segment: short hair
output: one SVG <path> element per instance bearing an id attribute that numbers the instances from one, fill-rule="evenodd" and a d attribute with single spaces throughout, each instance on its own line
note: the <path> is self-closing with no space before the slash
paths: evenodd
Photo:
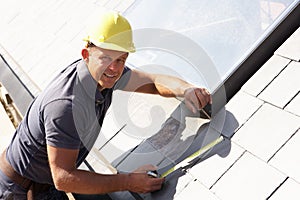
<path id="1" fill-rule="evenodd" d="M 97 47 L 96 45 L 91 42 L 88 41 L 85 46 L 86 48 Z"/>

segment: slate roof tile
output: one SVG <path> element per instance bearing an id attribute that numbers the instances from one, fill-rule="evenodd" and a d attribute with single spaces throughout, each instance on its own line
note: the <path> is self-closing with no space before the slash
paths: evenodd
<path id="1" fill-rule="evenodd" d="M 299 84 L 300 68 L 300 64 L 299 62 L 295 62 L 293 61 L 280 73 L 278 77 L 275 78 L 272 82 L 258 97 L 259 98 L 264 100 L 268 102 L 281 108 L 284 108 L 290 101 L 300 90 Z"/>
<path id="2" fill-rule="evenodd" d="M 300 156 L 298 156 L 298 152 L 300 152 L 300 132 L 299 130 L 294 134 L 293 134 L 286 144 L 283 145 L 276 154 L 270 161 L 270 164 L 280 170 L 288 176 L 292 178 L 299 183 L 300 183 L 300 174 L 299 170 L 300 166 Z M 299 125 L 300 127 L 300 122 Z"/>
<path id="3" fill-rule="evenodd" d="M 285 180 L 286 176 L 274 168 L 270 166 L 266 163 L 248 152 L 246 152 L 226 173 L 214 186 L 212 190 L 219 198 L 223 200 L 242 199 L 246 200 L 261 199 L 267 199 L 278 186 Z"/>
<path id="4" fill-rule="evenodd" d="M 276 152 L 295 132 L 299 128 L 300 124 L 300 118 L 293 115 L 269 104 L 265 103 L 247 122 L 243 127 L 241 127 L 233 137 L 232 140 L 263 160 L 267 162 Z"/>

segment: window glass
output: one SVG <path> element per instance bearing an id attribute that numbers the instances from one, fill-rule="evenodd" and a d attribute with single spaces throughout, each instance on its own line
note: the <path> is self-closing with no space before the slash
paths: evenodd
<path id="1" fill-rule="evenodd" d="M 289 9 L 293 5 L 293 0 L 254 0 L 250 1 L 242 0 L 162 0 L 155 0 L 149 1 L 145 0 L 135 1 L 132 7 L 124 13 L 131 23 L 134 30 L 134 34 L 139 40 L 150 41 L 158 40 L 163 43 L 167 37 L 163 36 L 161 38 L 155 33 L 151 33 L 162 29 L 161 35 L 168 34 L 168 31 L 174 31 L 175 38 L 167 48 L 161 46 L 155 42 L 152 49 L 150 42 L 143 46 L 138 40 L 137 51 L 129 57 L 128 62 L 133 66 L 147 70 L 178 75 L 193 83 L 205 85 L 212 90 L 216 88 L 220 82 L 227 78 L 235 68 L 255 47 L 276 25 L 282 15 L 287 14 Z M 140 30 L 151 30 L 142 39 L 138 38 Z M 203 71 L 212 69 L 213 82 L 207 83 L 211 77 Z M 185 53 L 179 50 L 175 50 L 179 45 L 183 46 L 186 41 L 190 47 L 183 47 Z M 207 62 L 202 62 L 200 58 L 206 57 Z M 197 48 L 193 46 L 193 42 L 199 46 Z M 208 69 L 202 69 L 205 64 Z M 176 45 L 176 37 L 179 41 Z M 194 57 L 199 57 L 199 59 L 193 58 Z"/>

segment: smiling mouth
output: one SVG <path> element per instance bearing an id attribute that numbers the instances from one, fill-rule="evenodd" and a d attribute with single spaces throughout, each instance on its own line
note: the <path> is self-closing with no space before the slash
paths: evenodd
<path id="1" fill-rule="evenodd" d="M 115 78 L 117 76 L 115 75 L 111 75 L 104 73 L 104 76 L 108 78 Z"/>

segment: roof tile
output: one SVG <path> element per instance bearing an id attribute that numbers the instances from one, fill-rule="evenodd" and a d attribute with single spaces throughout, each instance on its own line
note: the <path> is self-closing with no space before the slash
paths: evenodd
<path id="1" fill-rule="evenodd" d="M 265 161 L 268 161 L 275 153 L 291 136 L 299 128 L 300 122 L 300 118 L 283 110 L 269 104 L 264 104 L 247 122 L 244 126 L 240 128 L 234 136 L 232 140 L 259 157 Z"/>
<path id="2" fill-rule="evenodd" d="M 292 62 L 280 73 L 278 77 L 276 77 L 272 83 L 258 96 L 259 98 L 271 103 L 281 108 L 284 108 L 289 102 L 299 91 L 300 90 L 299 85 L 300 67 L 300 63 L 298 62 Z"/>
<path id="3" fill-rule="evenodd" d="M 264 102 L 242 91 L 239 91 L 226 105 L 226 110 L 231 113 L 232 113 L 232 117 L 238 123 L 238 127 L 235 127 L 235 130 L 230 130 L 235 132 L 235 131 L 243 125 L 259 108 L 263 103 Z M 227 125 L 223 129 L 222 134 L 227 135 L 226 132 L 233 128 L 231 126 L 236 123 L 233 123 L 233 120 L 230 121 L 232 122 L 228 123 L 224 123 Z M 231 116 L 227 114 L 226 118 Z"/>
<path id="4" fill-rule="evenodd" d="M 189 184 L 187 186 L 180 194 L 175 197 L 175 200 L 180 200 L 195 199 L 195 197 L 199 197 L 199 199 L 208 200 L 206 199 L 213 200 L 219 200 L 219 198 L 209 191 L 209 189 L 203 186 L 200 182 L 196 180 L 194 181 L 193 181 Z"/>
<path id="5" fill-rule="evenodd" d="M 273 55 L 253 76 L 248 80 L 242 88 L 242 90 L 246 92 L 255 96 L 259 95 L 264 89 L 287 65 L 290 61 L 291 60 L 275 55 Z"/>
<path id="6" fill-rule="evenodd" d="M 261 199 L 265 199 L 270 196 L 275 189 L 284 181 L 286 177 L 281 173 L 274 168 L 271 167 L 266 163 L 247 152 L 238 160 L 238 162 L 232 166 L 222 178 L 217 183 L 212 189 L 212 190 L 220 199 L 224 200 L 241 199 L 246 200 Z"/>
<path id="7" fill-rule="evenodd" d="M 299 183 L 300 183 L 300 171 L 299 173 L 300 165 L 300 157 L 297 152 L 300 152 L 300 131 L 298 131 L 278 152 L 275 156 L 271 159 L 270 164 L 274 166 L 286 174 L 290 177 L 294 179 Z M 299 125 L 300 127 L 300 122 Z"/>
<path id="8" fill-rule="evenodd" d="M 216 148 L 212 150 L 211 154 L 214 156 L 212 156 L 207 159 L 203 160 L 188 171 L 191 174 L 204 185 L 209 188 L 213 186 L 213 185 L 236 161 L 243 154 L 244 150 L 239 146 L 232 142 L 228 141 L 224 143 L 223 144 L 223 145 L 216 146 Z"/>
<path id="9" fill-rule="evenodd" d="M 300 61 L 300 53 L 299 55 L 300 49 L 300 28 L 298 28 L 275 52 L 275 54 L 283 56 L 289 58 L 293 60 Z"/>
<path id="10" fill-rule="evenodd" d="M 286 110 L 295 114 L 299 116 L 300 116 L 300 93 L 298 93 L 298 95 L 293 99 L 292 100 L 285 108 L 285 110 Z"/>
<path id="11" fill-rule="evenodd" d="M 293 179 L 289 178 L 284 183 L 269 199 L 270 200 L 284 200 L 282 199 L 290 200 L 296 200 L 300 199 L 300 192 L 299 187 L 300 189 L 300 184 L 294 181 Z"/>

